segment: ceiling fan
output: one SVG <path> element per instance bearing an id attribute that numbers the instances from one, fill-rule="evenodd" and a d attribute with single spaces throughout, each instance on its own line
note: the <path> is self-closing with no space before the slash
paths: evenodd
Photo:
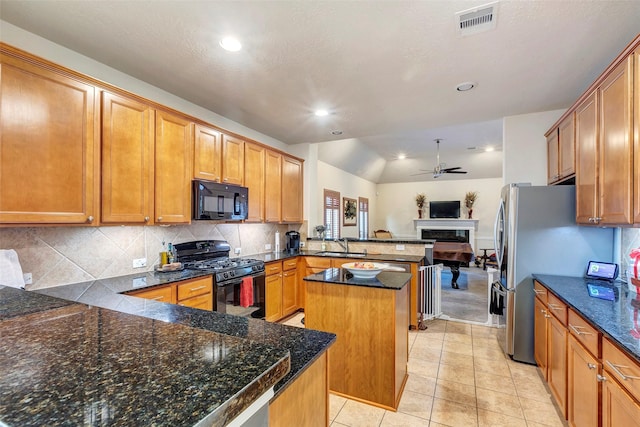
<path id="1" fill-rule="evenodd" d="M 434 178 L 437 178 L 441 176 L 446 173 L 459 174 L 465 174 L 468 172 L 460 170 L 462 167 L 454 167 L 446 168 L 446 163 L 441 163 L 440 160 L 439 149 L 440 139 L 435 139 L 437 146 L 437 165 L 431 170 L 427 170 L 419 169 L 423 172 L 416 174 L 412 176 L 432 173 Z"/>

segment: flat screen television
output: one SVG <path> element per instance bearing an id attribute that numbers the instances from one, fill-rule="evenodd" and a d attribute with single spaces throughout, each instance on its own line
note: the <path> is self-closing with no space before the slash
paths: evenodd
<path id="1" fill-rule="evenodd" d="M 460 218 L 460 201 L 430 201 L 429 204 L 429 214 L 430 218 Z"/>

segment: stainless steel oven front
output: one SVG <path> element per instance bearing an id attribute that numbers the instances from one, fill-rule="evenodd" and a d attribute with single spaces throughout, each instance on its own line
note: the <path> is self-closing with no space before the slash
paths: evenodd
<path id="1" fill-rule="evenodd" d="M 238 316 L 264 319 L 265 315 L 265 272 L 261 271 L 248 276 L 226 280 L 219 283 L 214 283 L 215 295 L 215 311 Z M 253 281 L 253 303 L 244 308 L 241 304 L 241 288 L 244 277 L 252 277 Z"/>

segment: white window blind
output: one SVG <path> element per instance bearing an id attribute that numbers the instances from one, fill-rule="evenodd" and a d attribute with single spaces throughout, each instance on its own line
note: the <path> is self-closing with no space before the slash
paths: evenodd
<path id="1" fill-rule="evenodd" d="M 368 238 L 368 198 L 358 197 L 359 211 L 359 238 L 364 239 Z"/>
<path id="2" fill-rule="evenodd" d="M 324 223 L 326 227 L 325 236 L 328 239 L 335 239 L 340 238 L 340 193 L 332 190 L 324 189 Z"/>

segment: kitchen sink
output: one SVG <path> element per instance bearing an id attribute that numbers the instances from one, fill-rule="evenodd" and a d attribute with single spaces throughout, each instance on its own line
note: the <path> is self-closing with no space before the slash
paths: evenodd
<path id="1" fill-rule="evenodd" d="M 323 251 L 325 252 L 321 252 L 314 254 L 317 256 L 339 257 L 354 258 L 363 258 L 367 256 L 367 254 L 365 253 L 349 252 L 341 252 L 327 251 Z"/>

